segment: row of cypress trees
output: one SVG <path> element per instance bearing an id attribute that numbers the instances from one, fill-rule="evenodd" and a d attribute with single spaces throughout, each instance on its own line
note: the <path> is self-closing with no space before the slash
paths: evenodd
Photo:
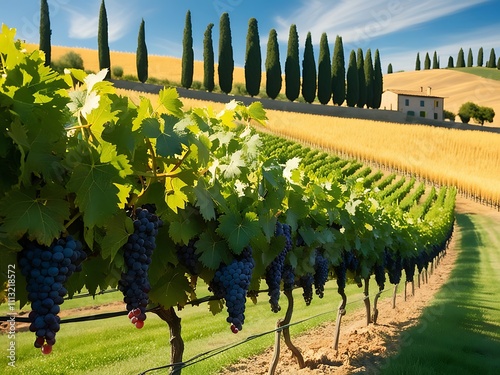
<path id="1" fill-rule="evenodd" d="M 366 60 L 363 56 L 363 50 L 351 51 L 346 83 L 346 74 L 343 43 L 340 35 L 336 38 L 332 60 L 326 32 L 321 35 L 318 68 L 316 66 L 311 34 L 307 33 L 302 64 L 302 72 L 299 57 L 299 38 L 296 25 L 290 26 L 284 73 L 286 97 L 293 102 L 301 94 L 305 101 L 311 103 L 317 98 L 321 104 L 327 104 L 332 99 L 334 104 L 341 105 L 346 101 L 348 106 L 379 108 L 383 87 L 382 75 L 379 52 L 376 51 L 374 65 L 371 56 L 371 51 L 367 50 Z M 259 95 L 262 78 L 262 61 L 258 23 L 255 18 L 250 18 L 248 25 L 244 71 L 245 75 L 245 86 L 249 95 L 254 96 Z M 230 21 L 228 13 L 222 13 L 219 28 L 220 32 L 219 43 L 218 68 L 219 86 L 223 92 L 228 93 L 232 90 L 234 66 Z M 274 100 L 281 91 L 283 83 L 283 74 L 280 61 L 278 40 L 276 30 L 272 29 L 269 34 L 265 63 L 266 79 L 265 86 L 266 94 Z M 183 39 L 182 74 L 181 83 L 183 87 L 190 88 L 193 81 L 193 72 L 194 60 L 192 40 L 191 12 L 187 11 Z M 211 91 L 215 88 L 214 57 L 212 35 L 213 23 L 207 26 L 204 36 L 204 80 L 203 84 L 206 90 Z"/>
<path id="2" fill-rule="evenodd" d="M 461 47 L 457 56 L 456 66 L 455 66 L 453 57 L 449 56 L 447 68 L 459 67 L 474 67 L 474 61 L 473 53 L 471 48 L 468 49 L 467 64 L 465 60 L 464 50 Z M 485 66 L 489 68 L 500 68 L 500 58 L 497 63 L 495 51 L 493 47 L 490 52 L 489 60 L 487 61 Z M 436 51 L 434 51 L 432 63 L 432 69 L 440 69 L 440 63 Z M 483 66 L 483 48 L 481 47 L 478 51 L 477 62 L 476 66 L 481 67 Z M 431 61 L 428 53 L 426 53 L 424 63 L 424 70 L 431 69 Z M 417 53 L 415 68 L 415 70 L 421 70 L 420 54 Z"/>

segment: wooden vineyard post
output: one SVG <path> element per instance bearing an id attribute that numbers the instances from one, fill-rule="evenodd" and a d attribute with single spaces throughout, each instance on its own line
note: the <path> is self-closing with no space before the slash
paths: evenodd
<path id="1" fill-rule="evenodd" d="M 347 302 L 347 298 L 345 294 L 344 289 L 339 289 L 338 292 L 341 296 L 342 300 L 339 306 L 337 315 L 335 332 L 334 345 L 334 350 L 338 352 L 338 346 L 340 334 L 340 327 L 342 318 L 346 313 L 345 309 Z"/>
<path id="2" fill-rule="evenodd" d="M 369 278 L 365 278 L 364 281 L 365 281 L 364 292 L 364 302 L 366 310 L 366 316 L 367 322 L 366 320 L 367 327 L 371 322 L 371 309 L 369 295 Z"/>
<path id="3" fill-rule="evenodd" d="M 184 343 L 181 334 L 181 319 L 177 316 L 173 307 L 166 309 L 160 306 L 151 311 L 158 315 L 162 320 L 166 321 L 169 327 L 170 335 L 171 352 L 170 363 L 175 364 L 172 368 L 170 373 L 173 375 L 180 375 L 183 367 L 182 361 L 184 349 Z"/>
<path id="4" fill-rule="evenodd" d="M 396 305 L 396 300 L 398 284 L 395 284 L 394 289 L 393 295 L 392 308 L 395 309 Z"/>
<path id="5" fill-rule="evenodd" d="M 404 301 L 408 300 L 407 299 L 407 286 L 408 282 L 405 281 L 404 286 Z"/>
<path id="6" fill-rule="evenodd" d="M 294 301 L 292 291 L 287 289 L 284 293 L 287 298 L 288 304 L 287 310 L 284 319 L 279 319 L 277 322 L 277 328 L 285 327 L 276 331 L 275 338 L 274 354 L 269 370 L 268 375 L 274 375 L 279 360 L 280 350 L 280 336 L 282 330 L 283 336 L 285 343 L 290 350 L 297 361 L 300 369 L 305 368 L 305 362 L 301 353 L 299 349 L 292 343 L 289 330 L 289 324 L 290 324 L 293 312 Z"/>
<path id="7" fill-rule="evenodd" d="M 411 282 L 412 290 L 412 297 L 415 296 L 415 284 L 413 278 Z"/>

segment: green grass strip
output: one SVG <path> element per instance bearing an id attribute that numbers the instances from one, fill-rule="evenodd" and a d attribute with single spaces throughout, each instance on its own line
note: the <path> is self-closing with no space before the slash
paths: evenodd
<path id="1" fill-rule="evenodd" d="M 498 287 L 500 283 L 500 234 L 497 223 L 490 217 L 459 214 L 456 219 L 461 229 L 461 237 L 457 261 L 449 279 L 438 293 L 433 303 L 425 309 L 422 317 L 417 325 L 402 335 L 400 343 L 401 349 L 397 355 L 387 359 L 380 373 L 384 375 L 409 374 L 441 375 L 445 374 L 462 375 L 478 374 L 485 375 L 500 375 L 500 301 L 498 297 Z"/>

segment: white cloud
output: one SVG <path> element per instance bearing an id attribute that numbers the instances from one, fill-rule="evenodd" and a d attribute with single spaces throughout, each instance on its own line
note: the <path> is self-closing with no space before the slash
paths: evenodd
<path id="1" fill-rule="evenodd" d="M 70 38 L 81 39 L 97 38 L 100 2 L 90 10 L 84 11 L 78 7 L 65 6 L 64 9 L 69 15 L 69 29 L 68 34 Z M 115 1 L 109 1 L 105 3 L 108 21 L 108 38 L 110 43 L 118 40 L 124 36 L 128 30 L 135 15 L 134 11 L 130 6 L 126 6 L 126 3 Z"/>
<path id="2" fill-rule="evenodd" d="M 362 44 L 375 37 L 392 33 L 440 18 L 487 1 L 489 0 L 424 0 L 417 2 L 409 0 L 344 0 L 333 4 L 328 0 L 301 0 L 301 2 L 293 13 L 287 16 L 275 18 L 278 25 L 277 30 L 280 40 L 286 41 L 288 37 L 288 29 L 291 24 L 296 24 L 300 35 L 310 31 L 316 44 L 319 42 L 321 34 L 325 32 L 332 38 L 336 35 L 341 35 L 344 43 Z"/>
<path id="3" fill-rule="evenodd" d="M 395 71 L 402 70 L 414 70 L 415 66 L 416 54 L 420 52 L 420 56 L 422 67 L 425 58 L 425 54 L 428 52 L 431 59 L 435 50 L 440 58 L 440 67 L 447 67 L 449 56 L 452 56 L 456 65 L 458 53 L 461 47 L 464 51 L 465 60 L 467 57 L 468 51 L 471 47 L 474 58 L 474 64 L 476 64 L 477 54 L 480 47 L 483 47 L 484 64 L 488 60 L 491 48 L 495 48 L 498 57 L 500 45 L 497 35 L 500 28 L 500 24 L 495 24 L 469 32 L 464 32 L 450 36 L 447 41 L 440 44 L 431 45 L 428 41 L 423 41 L 426 47 L 420 50 L 414 49 L 401 52 L 391 53 L 391 51 L 382 49 L 380 52 L 382 61 L 384 67 L 391 63 Z"/>

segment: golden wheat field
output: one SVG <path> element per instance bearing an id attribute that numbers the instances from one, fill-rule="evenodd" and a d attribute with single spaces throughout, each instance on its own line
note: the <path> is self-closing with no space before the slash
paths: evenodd
<path id="1" fill-rule="evenodd" d="M 313 147 L 316 146 L 333 153 L 371 163 L 419 177 L 424 180 L 441 185 L 455 185 L 462 194 L 480 197 L 493 204 L 500 204 L 500 134 L 439 128 L 422 125 L 408 125 L 376 121 L 303 114 L 268 110 L 267 130 L 271 132 Z M 182 98 L 185 109 L 210 106 L 218 111 L 223 108 L 224 104 Z M 140 95 L 148 97 L 155 103 L 157 99 L 155 95 L 119 90 L 120 94 L 129 96 L 137 104 Z"/>

